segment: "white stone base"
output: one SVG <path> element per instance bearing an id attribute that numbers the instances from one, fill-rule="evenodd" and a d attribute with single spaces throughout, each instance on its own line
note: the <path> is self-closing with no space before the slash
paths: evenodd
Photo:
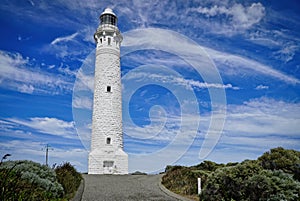
<path id="1" fill-rule="evenodd" d="M 128 174 L 128 155 L 120 148 L 116 150 L 112 147 L 109 147 L 104 149 L 98 150 L 93 150 L 89 155 L 89 167 L 88 174 Z"/>

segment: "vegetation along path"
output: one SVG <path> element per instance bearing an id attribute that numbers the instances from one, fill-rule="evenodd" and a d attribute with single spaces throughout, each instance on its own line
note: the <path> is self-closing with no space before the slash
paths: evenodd
<path id="1" fill-rule="evenodd" d="M 85 181 L 85 185 L 84 190 L 82 197 L 82 201 L 132 201 L 168 201 L 181 200 L 180 198 L 176 198 L 169 195 L 165 192 L 161 190 L 160 186 L 160 181 L 161 175 L 87 175 L 83 175 Z"/>

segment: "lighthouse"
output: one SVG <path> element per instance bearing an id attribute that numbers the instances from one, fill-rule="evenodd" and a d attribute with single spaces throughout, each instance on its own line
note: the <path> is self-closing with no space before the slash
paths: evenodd
<path id="1" fill-rule="evenodd" d="M 120 59 L 120 46 L 123 38 L 117 26 L 117 17 L 113 11 L 109 8 L 106 8 L 100 16 L 100 24 L 95 33 L 94 37 L 96 44 L 96 57 L 95 64 L 94 87 L 93 112 L 92 121 L 91 149 L 89 154 L 88 171 L 89 174 L 128 174 L 128 155 L 123 150 L 122 116 L 121 78 Z"/>

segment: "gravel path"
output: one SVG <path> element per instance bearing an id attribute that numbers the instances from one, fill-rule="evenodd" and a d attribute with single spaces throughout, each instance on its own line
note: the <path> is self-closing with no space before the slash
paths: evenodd
<path id="1" fill-rule="evenodd" d="M 82 201 L 173 201 L 177 199 L 168 195 L 160 189 L 159 184 L 161 175 L 83 175 L 85 182 L 84 192 L 82 196 Z"/>

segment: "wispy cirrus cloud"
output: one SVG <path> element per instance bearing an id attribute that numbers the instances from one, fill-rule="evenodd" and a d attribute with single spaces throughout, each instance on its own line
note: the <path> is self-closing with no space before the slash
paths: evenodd
<path id="1" fill-rule="evenodd" d="M 210 7 L 206 7 L 200 6 L 201 7 L 191 9 L 191 10 L 203 15 L 207 17 L 208 21 L 212 21 L 219 24 L 214 26 L 216 28 L 215 30 L 211 29 L 210 31 L 223 34 L 234 34 L 246 30 L 250 28 L 261 21 L 265 15 L 265 7 L 260 3 L 253 3 L 249 6 L 245 6 L 239 3 L 234 3 L 233 5 L 229 5 L 223 6 L 215 5 Z M 221 20 L 210 20 L 215 17 L 223 18 Z"/>
<path id="2" fill-rule="evenodd" d="M 167 49 L 172 50 L 176 50 L 182 55 L 189 55 L 194 62 L 200 62 L 201 58 L 198 57 L 201 52 L 196 52 L 200 50 L 208 54 L 204 56 L 209 56 L 211 60 L 215 61 L 216 66 L 220 71 L 223 74 L 227 76 L 234 76 L 240 73 L 249 76 L 253 76 L 262 75 L 275 78 L 290 84 L 299 84 L 300 80 L 292 76 L 279 71 L 272 67 L 246 57 L 239 55 L 226 52 L 219 51 L 205 46 L 195 45 L 194 41 L 192 41 L 184 36 L 172 31 L 159 29 L 141 29 L 136 31 L 128 32 L 124 33 L 124 39 L 123 46 L 129 47 L 137 45 L 143 46 L 144 49 L 149 49 L 155 47 L 155 45 L 160 44 Z M 169 44 L 164 42 L 170 40 L 170 38 L 174 39 L 179 38 L 183 42 L 179 43 L 175 43 Z M 204 68 L 200 70 L 204 72 L 208 70 Z M 159 58 L 153 61 L 159 61 Z M 164 57 L 164 59 L 168 59 L 168 57 Z M 179 62 L 184 63 L 180 59 Z M 149 42 L 149 39 L 154 42 Z M 161 65 L 167 64 L 166 62 Z M 169 64 L 173 62 L 172 60 Z"/>
<path id="3" fill-rule="evenodd" d="M 300 107 L 299 103 L 288 102 L 262 97 L 263 98 L 253 99 L 247 101 L 240 105 L 236 105 L 232 104 L 228 106 L 227 118 L 223 134 L 217 146 L 208 158 L 210 160 L 226 163 L 230 161 L 241 161 L 246 159 L 255 159 L 264 152 L 272 148 L 278 147 L 280 146 L 298 150 L 300 142 L 298 132 L 300 128 L 299 124 L 300 118 Z M 192 156 L 197 154 L 195 149 L 191 155 Z"/>
<path id="4" fill-rule="evenodd" d="M 78 61 L 81 62 L 85 57 L 87 55 L 92 51 L 92 47 L 94 47 L 93 34 L 93 33 L 88 25 L 86 29 L 84 26 L 81 30 L 69 35 L 64 35 L 53 39 L 49 45 L 46 45 L 43 49 L 45 52 L 53 54 L 58 58 L 64 60 Z"/>
<path id="5" fill-rule="evenodd" d="M 299 140 L 298 135 L 300 116 L 300 107 L 299 103 L 293 103 L 262 97 L 264 98 L 252 99 L 240 105 L 232 104 L 228 105 L 227 118 L 223 133 L 217 145 L 213 149 L 210 155 L 205 159 L 220 162 L 240 161 L 248 158 L 253 159 L 265 151 L 278 146 L 289 147 L 298 149 Z M 201 114 L 198 130 L 199 133 L 195 134 L 196 130 L 188 129 L 195 126 L 200 117 L 197 115 L 179 116 L 166 116 L 167 120 L 160 116 L 152 116 L 152 121 L 157 122 L 168 122 L 163 125 L 152 123 L 144 127 L 132 126 L 125 128 L 129 135 L 137 138 L 131 138 L 126 136 L 125 141 L 127 151 L 131 154 L 135 154 L 147 157 L 153 153 L 168 146 L 171 141 L 178 135 L 182 135 L 181 144 L 172 148 L 174 153 L 186 145 L 191 145 L 191 148 L 179 162 L 185 161 L 184 164 L 192 164 L 199 163 L 199 152 L 202 146 L 210 124 L 211 114 L 209 112 Z M 165 164 L 165 155 L 157 158 L 157 162 L 162 168 Z M 143 165 L 133 163 L 131 167 L 140 167 Z M 168 157 L 174 157 L 174 154 L 168 153 Z M 190 138 L 193 138 L 193 147 L 191 144 Z M 184 134 L 180 134 L 180 130 L 184 130 Z M 242 154 L 234 154 L 238 152 Z M 152 164 L 148 164 L 150 168 Z M 125 127 L 129 125 L 125 124 Z"/>
<path id="6" fill-rule="evenodd" d="M 289 30 L 281 29 L 275 30 L 264 28 L 260 28 L 256 30 L 251 32 L 250 32 L 247 38 L 247 40 L 248 40 L 255 44 L 261 45 L 269 49 L 271 49 L 274 51 L 269 55 L 285 63 L 287 63 L 291 61 L 295 58 L 296 53 L 300 48 L 298 44 L 299 44 L 299 40 L 296 35 L 297 33 L 293 32 L 293 30 Z M 288 20 L 292 20 L 290 19 L 286 19 L 287 21 L 286 23 L 292 23 Z M 277 14 L 279 19 L 281 18 L 280 14 L 276 13 Z M 293 22 L 299 25 L 300 25 L 299 22 Z M 294 26 L 297 27 L 297 25 Z"/>
<path id="7" fill-rule="evenodd" d="M 4 51 L 0 51 L 0 87 L 21 92 L 30 94 L 35 93 L 53 94 L 66 93 L 70 93 L 72 88 L 72 84 L 71 80 L 67 77 L 59 76 L 43 71 L 40 69 L 33 66 L 30 62 L 29 58 L 25 58 L 19 53 L 13 53 Z"/>
<path id="8" fill-rule="evenodd" d="M 278 49 L 271 56 L 286 63 L 294 59 L 296 52 L 300 48 L 296 45 L 300 42 L 295 41 L 291 44 L 287 43 L 296 36 L 291 33 L 286 33 L 285 30 L 273 30 L 261 23 L 264 20 L 273 24 L 278 19 L 283 19 L 283 16 L 280 12 L 275 11 L 260 2 L 250 3 L 238 2 L 234 0 L 224 1 L 206 1 L 191 3 L 192 7 L 171 1 L 153 1 L 149 2 L 125 1 L 122 0 L 117 2 L 109 1 L 98 3 L 91 1 L 85 2 L 69 1 L 48 3 L 42 2 L 34 2 L 35 9 L 29 9 L 23 5 L 15 4 L 8 1 L 2 6 L 3 10 L 11 10 L 21 17 L 32 18 L 35 22 L 46 23 L 40 19 L 47 19 L 47 23 L 56 26 L 62 26 L 67 29 L 70 35 L 64 33 L 51 41 L 56 45 L 52 53 L 61 58 L 65 58 L 80 59 L 81 54 L 88 54 L 82 50 L 91 46 L 80 46 L 80 42 L 88 41 L 89 45 L 93 43 L 93 34 L 99 23 L 98 19 L 99 15 L 105 7 L 109 6 L 113 8 L 121 19 L 126 18 L 129 23 L 124 22 L 120 24 L 123 32 L 132 29 L 144 27 L 163 27 L 178 31 L 180 27 L 191 26 L 198 31 L 190 32 L 181 32 L 191 36 L 195 36 L 195 39 L 200 41 L 204 40 L 202 32 L 219 35 L 220 34 L 224 37 L 229 38 L 233 35 L 242 33 L 244 38 L 255 43 L 264 44 L 268 46 L 273 45 L 279 45 Z M 69 46 L 72 45 L 79 46 L 74 52 Z M 59 44 L 60 41 L 67 41 L 71 44 Z M 295 23 L 290 19 L 284 19 L 289 23 Z M 33 7 L 28 1 L 26 6 Z M 281 34 L 271 35 L 279 31 Z M 49 52 L 51 48 L 44 48 Z M 61 13 L 56 11 L 64 9 Z M 75 16 L 73 12 L 79 12 Z M 75 43 L 76 39 L 78 39 L 79 43 Z M 55 16 L 51 13 L 56 12 Z M 274 12 L 276 17 L 272 16 Z M 200 35 L 196 35 L 199 31 Z M 132 7 L 133 3 L 136 6 Z M 176 13 L 180 11 L 180 14 Z"/>
<path id="9" fill-rule="evenodd" d="M 92 23 L 97 21 L 97 18 L 91 17 L 99 15 L 98 10 L 102 8 L 103 4 L 96 3 L 92 1 L 88 1 L 88 3 L 85 3 L 77 1 L 70 1 L 68 0 L 63 2 L 59 1 L 48 2 L 42 1 L 37 1 L 31 0 L 17 3 L 13 1 L 4 1 L 1 6 L 0 10 L 9 11 L 13 11 L 18 18 L 23 19 L 28 19 L 38 23 L 45 24 L 55 27 L 68 28 L 73 27 L 76 29 L 80 27 L 82 28 L 82 24 L 78 23 L 80 19 L 84 19 L 89 22 Z M 85 15 L 87 17 L 81 17 Z M 73 14 L 75 11 L 76 15 Z M 86 11 L 89 10 L 89 12 Z"/>
<path id="10" fill-rule="evenodd" d="M 70 35 L 56 38 L 51 42 L 51 45 L 54 45 L 58 43 L 72 41 L 78 34 L 78 32 L 77 32 L 75 33 L 74 33 Z"/>
<path id="11" fill-rule="evenodd" d="M 263 85 L 259 85 L 255 87 L 256 90 L 260 90 L 269 89 L 269 86 Z"/>
<path id="12" fill-rule="evenodd" d="M 76 76 L 77 78 L 76 88 L 81 91 L 81 90 L 86 91 L 88 91 L 93 92 L 94 88 L 94 76 L 93 72 L 84 72 L 82 68 L 80 69 L 79 69 Z M 93 68 L 92 66 L 91 68 Z"/>
<path id="13" fill-rule="evenodd" d="M 192 87 L 200 89 L 212 88 L 225 89 L 229 89 L 238 90 L 239 88 L 240 87 L 232 86 L 232 84 L 209 83 L 208 83 L 190 79 L 185 79 L 181 77 L 177 77 L 161 74 L 152 73 L 150 69 L 149 72 L 141 72 L 135 73 L 125 77 L 123 80 L 127 82 L 131 80 L 142 80 L 143 82 L 148 79 L 154 81 L 158 83 L 167 83 L 171 85 L 179 86 L 183 87 L 188 90 L 192 90 L 191 86 Z"/>
<path id="14" fill-rule="evenodd" d="M 290 75 L 287 75 L 269 66 L 239 55 L 230 54 L 225 52 L 221 52 L 210 48 L 205 48 L 211 58 L 216 62 L 216 66 L 226 75 L 232 76 L 236 75 L 240 73 L 247 73 L 248 76 L 259 74 L 266 76 L 269 76 L 291 84 L 299 84 L 300 80 Z"/>
<path id="15" fill-rule="evenodd" d="M 246 101 L 241 105 L 228 105 L 227 122 L 225 128 L 225 132 L 230 136 L 238 137 L 239 136 L 250 137 L 248 138 L 255 137 L 262 138 L 268 135 L 275 135 L 289 137 L 297 136 L 300 128 L 299 122 L 300 122 L 300 103 L 291 103 L 273 99 L 262 97 L 263 98 L 253 99 Z"/>
<path id="16" fill-rule="evenodd" d="M 275 52 L 274 51 L 274 56 L 278 59 L 279 59 L 285 62 L 286 63 L 292 60 L 293 60 L 294 57 L 296 53 L 296 51 L 300 49 L 300 48 L 296 41 L 295 42 L 293 41 L 294 42 L 289 42 L 284 45 L 283 45 L 281 49 Z"/>
<path id="17" fill-rule="evenodd" d="M 92 98 L 86 97 L 80 97 L 77 96 L 73 97 L 73 102 L 72 106 L 75 108 L 92 110 L 93 101 Z"/>
<path id="18" fill-rule="evenodd" d="M 14 123 L 16 127 L 20 126 L 24 126 L 34 130 L 36 132 L 45 133 L 43 134 L 53 135 L 65 138 L 71 138 L 75 136 L 76 136 L 76 130 L 75 132 L 74 122 L 69 122 L 55 118 L 45 117 L 34 117 L 27 120 L 21 119 L 12 118 L 8 118 L 7 121 Z"/>

